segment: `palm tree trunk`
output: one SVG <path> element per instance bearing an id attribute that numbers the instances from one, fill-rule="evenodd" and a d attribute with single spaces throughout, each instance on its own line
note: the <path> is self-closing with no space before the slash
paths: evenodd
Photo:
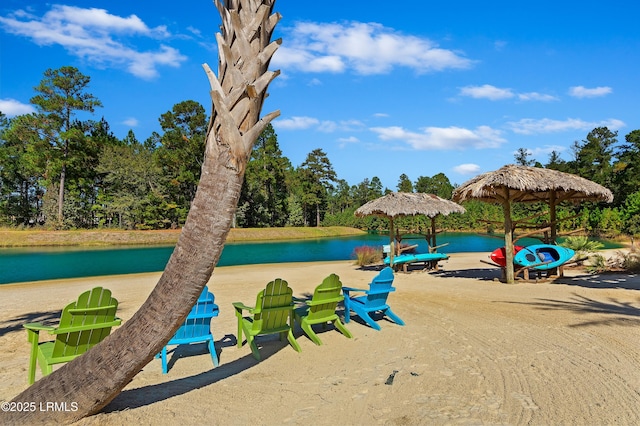
<path id="1" fill-rule="evenodd" d="M 245 169 L 253 144 L 264 128 L 280 112 L 274 112 L 259 118 L 268 85 L 279 73 L 267 71 L 270 59 L 280 42 L 270 42 L 273 31 L 280 18 L 279 14 L 271 14 L 276 0 L 215 0 L 223 24 L 217 38 L 220 52 L 218 78 L 204 65 L 211 87 L 211 95 L 214 107 L 207 137 L 207 147 L 199 185 L 183 230 L 163 274 L 149 297 L 134 316 L 93 349 L 40 380 L 16 397 L 14 401 L 41 403 L 58 402 L 76 403 L 77 410 L 50 412 L 36 410 L 31 412 L 10 413 L 2 419 L 4 424 L 31 424 L 41 422 L 66 424 L 97 412 L 110 402 L 161 349 L 181 324 L 210 278 L 221 253 L 237 206 Z"/>

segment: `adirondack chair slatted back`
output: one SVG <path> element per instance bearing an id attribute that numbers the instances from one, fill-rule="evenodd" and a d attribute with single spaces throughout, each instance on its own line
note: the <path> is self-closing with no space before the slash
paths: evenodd
<path id="1" fill-rule="evenodd" d="M 215 296 L 205 287 L 184 322 L 176 332 L 171 340 L 187 340 L 204 336 L 211 334 L 211 318 L 218 316 L 219 308 L 215 301 Z"/>
<path id="2" fill-rule="evenodd" d="M 82 354 L 105 338 L 111 331 L 111 327 L 105 327 L 105 323 L 114 322 L 116 318 L 116 313 L 118 301 L 112 297 L 111 290 L 97 287 L 80 295 L 77 301 L 66 306 L 62 312 L 59 325 L 56 331 L 56 337 L 52 354 L 52 358 L 62 358 Z"/>
<path id="3" fill-rule="evenodd" d="M 308 320 L 311 322 L 318 318 L 325 318 L 329 315 L 335 315 L 335 311 L 338 303 L 345 299 L 341 293 L 342 289 L 342 284 L 339 278 L 336 274 L 332 274 L 323 280 L 323 281 L 315 290 L 311 301 L 307 303 L 309 305 Z"/>
<path id="4" fill-rule="evenodd" d="M 254 313 L 253 330 L 275 329 L 287 326 L 290 319 L 293 324 L 291 316 L 292 312 L 292 290 L 288 285 L 287 281 L 279 278 L 268 283 L 265 289 L 258 294 Z"/>
<path id="5" fill-rule="evenodd" d="M 394 278 L 393 271 L 391 268 L 387 267 L 382 270 L 372 281 L 369 288 L 366 293 L 367 293 L 365 305 L 368 309 L 371 308 L 382 307 L 386 306 L 389 293 L 396 290 L 392 286 Z"/>

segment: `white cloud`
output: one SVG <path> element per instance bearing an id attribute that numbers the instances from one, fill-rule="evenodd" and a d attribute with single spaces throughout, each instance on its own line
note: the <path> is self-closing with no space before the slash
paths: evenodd
<path id="1" fill-rule="evenodd" d="M 343 148 L 347 145 L 360 143 L 360 140 L 354 136 L 350 136 L 345 138 L 340 138 L 339 137 L 338 142 L 340 142 L 339 147 Z"/>
<path id="2" fill-rule="evenodd" d="M 130 127 L 136 127 L 139 125 L 139 121 L 135 118 L 131 117 L 126 119 L 121 123 L 123 124 Z"/>
<path id="3" fill-rule="evenodd" d="M 323 120 L 319 125 L 317 129 L 318 130 L 322 132 L 328 133 L 332 133 L 338 129 L 338 125 L 336 122 L 329 120 Z"/>
<path id="4" fill-rule="evenodd" d="M 461 164 L 453 168 L 454 172 L 464 175 L 472 175 L 477 174 L 480 170 L 480 166 L 475 164 L 469 163 L 465 164 Z"/>
<path id="5" fill-rule="evenodd" d="M 584 98 L 597 97 L 604 96 L 612 93 L 612 88 L 607 86 L 598 87 L 592 88 L 587 88 L 583 86 L 575 86 L 569 88 L 569 94 L 574 97 L 580 98 Z"/>
<path id="6" fill-rule="evenodd" d="M 303 116 L 296 116 L 286 119 L 282 119 L 274 120 L 273 124 L 277 129 L 288 130 L 296 130 L 307 129 L 320 124 L 319 120 L 315 118 Z"/>
<path id="7" fill-rule="evenodd" d="M 304 116 L 295 116 L 290 118 L 274 120 L 273 124 L 277 129 L 286 130 L 299 130 L 314 129 L 321 132 L 330 133 L 337 131 L 355 131 L 360 130 L 365 126 L 360 120 L 343 120 L 339 121 L 325 120 L 320 120 L 316 118 Z"/>
<path id="8" fill-rule="evenodd" d="M 198 37 L 200 37 L 202 36 L 202 32 L 198 29 L 192 26 L 188 26 L 187 29 L 187 30 L 193 34 Z"/>
<path id="9" fill-rule="evenodd" d="M 579 119 L 569 118 L 565 120 L 541 119 L 533 119 L 527 118 L 514 122 L 510 122 L 506 124 L 514 133 L 523 134 L 532 134 L 551 133 L 576 130 L 591 130 L 597 127 L 607 127 L 612 130 L 615 130 L 625 126 L 625 123 L 620 120 L 614 119 L 610 119 L 597 122 L 590 122 Z"/>
<path id="10" fill-rule="evenodd" d="M 508 43 L 506 41 L 498 40 L 494 42 L 494 49 L 497 51 L 501 51 L 506 47 Z"/>
<path id="11" fill-rule="evenodd" d="M 502 100 L 516 97 L 522 101 L 555 101 L 559 99 L 553 95 L 543 94 L 537 92 L 517 93 L 509 88 L 499 88 L 488 84 L 480 86 L 466 86 L 461 88 L 459 94 L 461 96 L 471 97 L 477 99 Z"/>
<path id="12" fill-rule="evenodd" d="M 542 94 L 537 92 L 530 92 L 528 93 L 520 93 L 517 95 L 519 100 L 526 101 L 544 101 L 542 102 L 557 101 L 558 98 L 554 96 L 546 94 Z"/>
<path id="13" fill-rule="evenodd" d="M 7 98 L 5 99 L 0 99 L 0 111 L 4 114 L 9 118 L 21 115 L 34 113 L 37 110 L 31 105 L 22 103 L 14 99 Z"/>
<path id="14" fill-rule="evenodd" d="M 511 98 L 515 96 L 511 89 L 505 89 L 496 87 L 491 85 L 486 84 L 481 86 L 467 86 L 460 89 L 460 95 L 480 99 L 498 100 Z"/>
<path id="15" fill-rule="evenodd" d="M 295 69 L 306 72 L 325 72 L 340 73 L 344 71 L 346 67 L 339 56 L 330 56 L 316 57 L 310 52 L 305 51 L 303 48 L 292 48 L 285 46 L 280 46 L 274 55 L 271 62 L 276 68 Z"/>
<path id="16" fill-rule="evenodd" d="M 373 116 L 377 118 L 385 118 L 389 117 L 389 114 L 385 113 L 374 113 Z"/>
<path id="17" fill-rule="evenodd" d="M 343 138 L 339 138 L 338 140 L 339 142 L 348 143 L 356 143 L 360 142 L 360 140 L 354 136 L 349 136 L 351 137 Z"/>
<path id="18" fill-rule="evenodd" d="M 331 23 L 298 22 L 292 28 L 284 29 L 287 34 L 287 43 L 279 48 L 274 55 L 272 63 L 277 67 L 294 69 L 304 72 L 324 72 L 341 73 L 349 69 L 360 75 L 385 74 L 397 67 L 404 67 L 412 69 L 419 73 L 449 69 L 462 69 L 471 67 L 474 62 L 452 50 L 444 49 L 428 39 L 403 34 L 380 24 L 353 22 L 341 24 Z"/>
<path id="19" fill-rule="evenodd" d="M 500 136 L 501 132 L 486 126 L 481 126 L 473 130 L 453 126 L 445 128 L 433 127 L 428 127 L 424 129 L 422 133 L 408 131 L 398 126 L 390 127 L 376 127 L 369 129 L 376 133 L 381 140 L 398 140 L 403 141 L 410 145 L 413 149 L 420 150 L 442 150 L 476 148 L 476 149 L 491 148 L 496 148 L 506 141 Z"/>
<path id="20" fill-rule="evenodd" d="M 137 50 L 131 47 L 131 40 L 128 36 L 144 37 L 152 40 L 169 37 L 165 26 L 150 28 L 134 14 L 125 18 L 110 14 L 104 9 L 91 8 L 87 9 L 69 6 L 55 5 L 40 18 L 21 10 L 14 13 L 8 17 L 0 17 L 0 25 L 9 33 L 29 38 L 35 43 L 42 46 L 59 45 L 66 49 L 70 54 L 82 58 L 99 67 L 121 67 L 137 77 L 148 79 L 158 76 L 158 66 L 163 65 L 177 67 L 187 59 L 178 50 L 162 44 L 154 51 Z"/>

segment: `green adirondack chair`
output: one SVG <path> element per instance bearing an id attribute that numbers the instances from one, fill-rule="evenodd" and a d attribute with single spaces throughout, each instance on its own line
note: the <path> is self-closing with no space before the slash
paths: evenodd
<path id="1" fill-rule="evenodd" d="M 243 340 L 242 336 L 243 331 L 247 338 L 247 343 L 250 347 L 254 358 L 260 362 L 261 358 L 255 340 L 255 336 L 280 333 L 280 339 L 284 340 L 285 334 L 291 346 L 298 352 L 302 350 L 293 335 L 293 310 L 292 291 L 285 280 L 279 278 L 268 283 L 265 289 L 258 293 L 255 307 L 250 307 L 240 302 L 233 303 L 238 321 L 238 348 L 242 347 Z M 252 316 L 242 317 L 245 310 Z"/>
<path id="2" fill-rule="evenodd" d="M 28 334 L 28 340 L 31 344 L 31 350 L 28 377 L 29 385 L 33 384 L 35 380 L 36 359 L 40 366 L 43 376 L 50 374 L 55 364 L 66 363 L 81 355 L 101 341 L 111 333 L 111 327 L 121 325 L 121 320 L 115 317 L 118 301 L 111 296 L 111 290 L 96 287 L 81 294 L 76 302 L 72 302 L 63 309 L 58 326 L 47 326 L 40 323 L 29 323 L 24 325 Z M 55 340 L 39 343 L 39 331 L 47 331 L 55 336 Z"/>
<path id="3" fill-rule="evenodd" d="M 348 338 L 352 338 L 353 336 L 340 320 L 336 312 L 336 308 L 338 303 L 344 300 L 342 293 L 342 284 L 339 278 L 336 274 L 330 274 L 315 290 L 312 299 L 305 302 L 306 306 L 301 307 L 294 310 L 295 319 L 300 325 L 302 329 L 313 342 L 317 345 L 322 345 L 322 342 L 313 329 L 311 325 L 322 324 L 325 329 L 328 322 L 332 322 L 339 331 Z"/>

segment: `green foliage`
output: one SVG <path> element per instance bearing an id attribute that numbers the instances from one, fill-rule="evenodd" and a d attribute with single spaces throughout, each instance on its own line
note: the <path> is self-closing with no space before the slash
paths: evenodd
<path id="1" fill-rule="evenodd" d="M 359 266 L 363 266 L 375 264 L 380 263 L 383 255 L 382 251 L 382 247 L 361 246 L 354 249 L 354 254 L 356 259 L 355 264 Z"/>
<path id="2" fill-rule="evenodd" d="M 531 159 L 532 153 L 528 150 L 524 148 L 519 148 L 514 156 L 515 164 L 525 166 L 532 166 L 535 164 L 535 160 Z"/>
<path id="3" fill-rule="evenodd" d="M 101 184 L 98 194 L 98 203 L 93 207 L 99 222 L 102 226 L 115 226 L 126 229 L 167 227 L 165 220 L 172 217 L 175 209 L 169 208 L 162 184 L 162 169 L 153 162 L 153 153 L 136 141 L 134 137 L 128 140 L 132 145 L 109 146 L 104 148 L 97 169 L 101 179 Z M 148 218 L 148 209 L 159 212 L 164 220 L 158 223 L 156 218 L 151 224 Z M 180 217 L 173 217 L 176 224 Z"/>
<path id="4" fill-rule="evenodd" d="M 112 134 L 106 121 L 76 120 L 76 112 L 93 112 L 102 103 L 88 92 L 89 78 L 72 67 L 46 70 L 32 100 L 38 112 L 7 119 L 0 111 L 0 223 L 15 226 L 47 225 L 53 228 L 87 228 L 102 226 L 141 229 L 177 227 L 184 223 L 199 181 L 208 127 L 208 118 L 203 107 L 192 100 L 180 102 L 158 118 L 162 132 L 154 132 L 140 144 L 132 130 L 120 141 Z M 300 166 L 294 168 L 281 151 L 273 128 L 268 126 L 256 142 L 248 163 L 236 217 L 236 224 L 243 227 L 341 225 L 370 229 L 387 230 L 389 221 L 377 217 L 355 218 L 353 212 L 360 206 L 389 192 L 375 175 L 352 185 L 337 176 L 326 153 L 320 149 L 314 149 Z M 583 228 L 590 235 L 640 234 L 640 129 L 627 134 L 623 143 L 618 143 L 618 133 L 599 126 L 589 132 L 584 140 L 574 143 L 574 159 L 564 161 L 558 152 L 552 152 L 545 167 L 579 175 L 610 188 L 614 193 L 614 205 L 585 202 L 578 205 L 559 205 L 557 212 L 558 222 L 559 232 Z M 502 232 L 503 212 L 499 205 L 472 201 L 463 203 L 468 213 L 435 218 L 437 229 Z M 413 183 L 404 172 L 396 185 L 399 191 L 432 193 L 449 200 L 455 188 L 444 173 L 420 177 Z M 545 203 L 515 204 L 512 209 L 514 220 L 531 217 L 548 209 Z M 402 228 L 425 232 L 432 226 L 428 217 L 402 218 L 398 223 Z M 515 162 L 542 167 L 531 156 L 531 149 L 519 148 Z M 542 226 L 548 216 L 541 215 L 531 221 Z"/>
<path id="5" fill-rule="evenodd" d="M 634 130 L 625 136 L 625 142 L 618 149 L 616 153 L 617 160 L 613 166 L 613 185 L 611 189 L 615 192 L 614 204 L 618 206 L 625 204 L 629 196 L 637 191 L 640 187 L 640 130 Z"/>
<path id="6" fill-rule="evenodd" d="M 603 244 L 597 241 L 591 240 L 586 236 L 569 236 L 562 242 L 558 245 L 569 248 L 577 252 L 589 253 L 599 250 L 603 247 Z"/>
<path id="7" fill-rule="evenodd" d="M 296 170 L 297 178 L 294 191 L 300 198 L 305 218 L 305 225 L 320 226 L 323 217 L 326 211 L 330 192 L 333 188 L 333 183 L 337 181 L 337 176 L 325 152 L 321 149 L 315 149 L 310 153 L 300 167 Z"/>
<path id="8" fill-rule="evenodd" d="M 611 160 L 612 160 L 614 151 L 614 146 L 617 142 L 617 131 L 612 132 L 607 127 L 599 127 L 592 130 L 582 142 L 575 142 L 574 147 L 575 157 L 574 166 L 578 175 L 585 177 L 608 188 L 612 182 L 612 172 L 613 168 Z"/>
<path id="9" fill-rule="evenodd" d="M 81 161 L 79 157 L 86 153 L 85 149 L 87 124 L 73 121 L 76 111 L 94 112 L 95 107 L 102 106 L 101 102 L 92 95 L 86 92 L 91 78 L 84 75 L 75 68 L 67 65 L 55 70 L 51 69 L 46 70 L 43 79 L 35 89 L 38 94 L 31 99 L 31 103 L 35 105 L 38 111 L 38 119 L 46 124 L 46 132 L 41 133 L 41 143 L 46 159 L 48 180 L 57 175 L 59 191 L 57 201 L 58 210 L 56 216 L 48 215 L 45 219 L 50 222 L 55 221 L 58 227 L 65 226 L 65 202 L 64 197 L 66 192 L 67 178 L 73 179 L 73 168 L 78 166 Z M 90 172 L 91 169 L 76 169 Z M 73 223 L 76 218 L 70 218 Z"/>
<path id="10" fill-rule="evenodd" d="M 548 162 L 544 167 L 546 168 L 563 172 L 570 172 L 566 161 L 561 158 L 559 153 L 554 150 L 549 155 Z"/>
<path id="11" fill-rule="evenodd" d="M 397 186 L 397 191 L 400 192 L 410 193 L 413 192 L 413 185 L 411 181 L 406 174 L 404 174 L 404 173 L 400 175 Z"/>
<path id="12" fill-rule="evenodd" d="M 609 267 L 604 256 L 599 254 L 595 254 L 589 258 L 589 263 L 584 267 L 587 271 L 594 274 L 598 273 L 602 273 L 608 271 Z"/>
<path id="13" fill-rule="evenodd" d="M 175 204 L 179 213 L 172 218 L 173 226 L 180 226 L 186 219 L 186 214 L 195 195 L 200 177 L 201 169 L 204 158 L 204 149 L 208 122 L 208 118 L 203 107 L 197 102 L 188 99 L 173 106 L 172 110 L 161 115 L 159 122 L 164 132 L 159 141 L 160 145 L 154 150 L 155 162 L 162 170 L 164 187 L 168 203 Z"/>
<path id="14" fill-rule="evenodd" d="M 439 173 L 431 177 L 427 177 L 421 176 L 416 180 L 415 187 L 416 192 L 432 194 L 436 195 L 447 200 L 451 199 L 454 187 L 444 173 Z"/>
<path id="15" fill-rule="evenodd" d="M 291 169 L 291 165 L 288 159 L 282 156 L 273 127 L 269 124 L 258 138 L 254 146 L 251 157 L 246 168 L 245 177 L 238 206 L 238 210 L 236 218 L 238 225 L 244 227 L 280 227 L 286 225 L 288 217 L 288 199 L 287 175 Z"/>
<path id="16" fill-rule="evenodd" d="M 628 235 L 636 236 L 640 234 L 640 190 L 629 195 L 625 201 L 624 208 L 624 230 Z"/>
<path id="17" fill-rule="evenodd" d="M 300 200 L 294 195 L 290 195 L 288 198 L 288 216 L 286 226 L 291 226 L 295 227 L 300 226 L 304 226 L 304 212 Z"/>

